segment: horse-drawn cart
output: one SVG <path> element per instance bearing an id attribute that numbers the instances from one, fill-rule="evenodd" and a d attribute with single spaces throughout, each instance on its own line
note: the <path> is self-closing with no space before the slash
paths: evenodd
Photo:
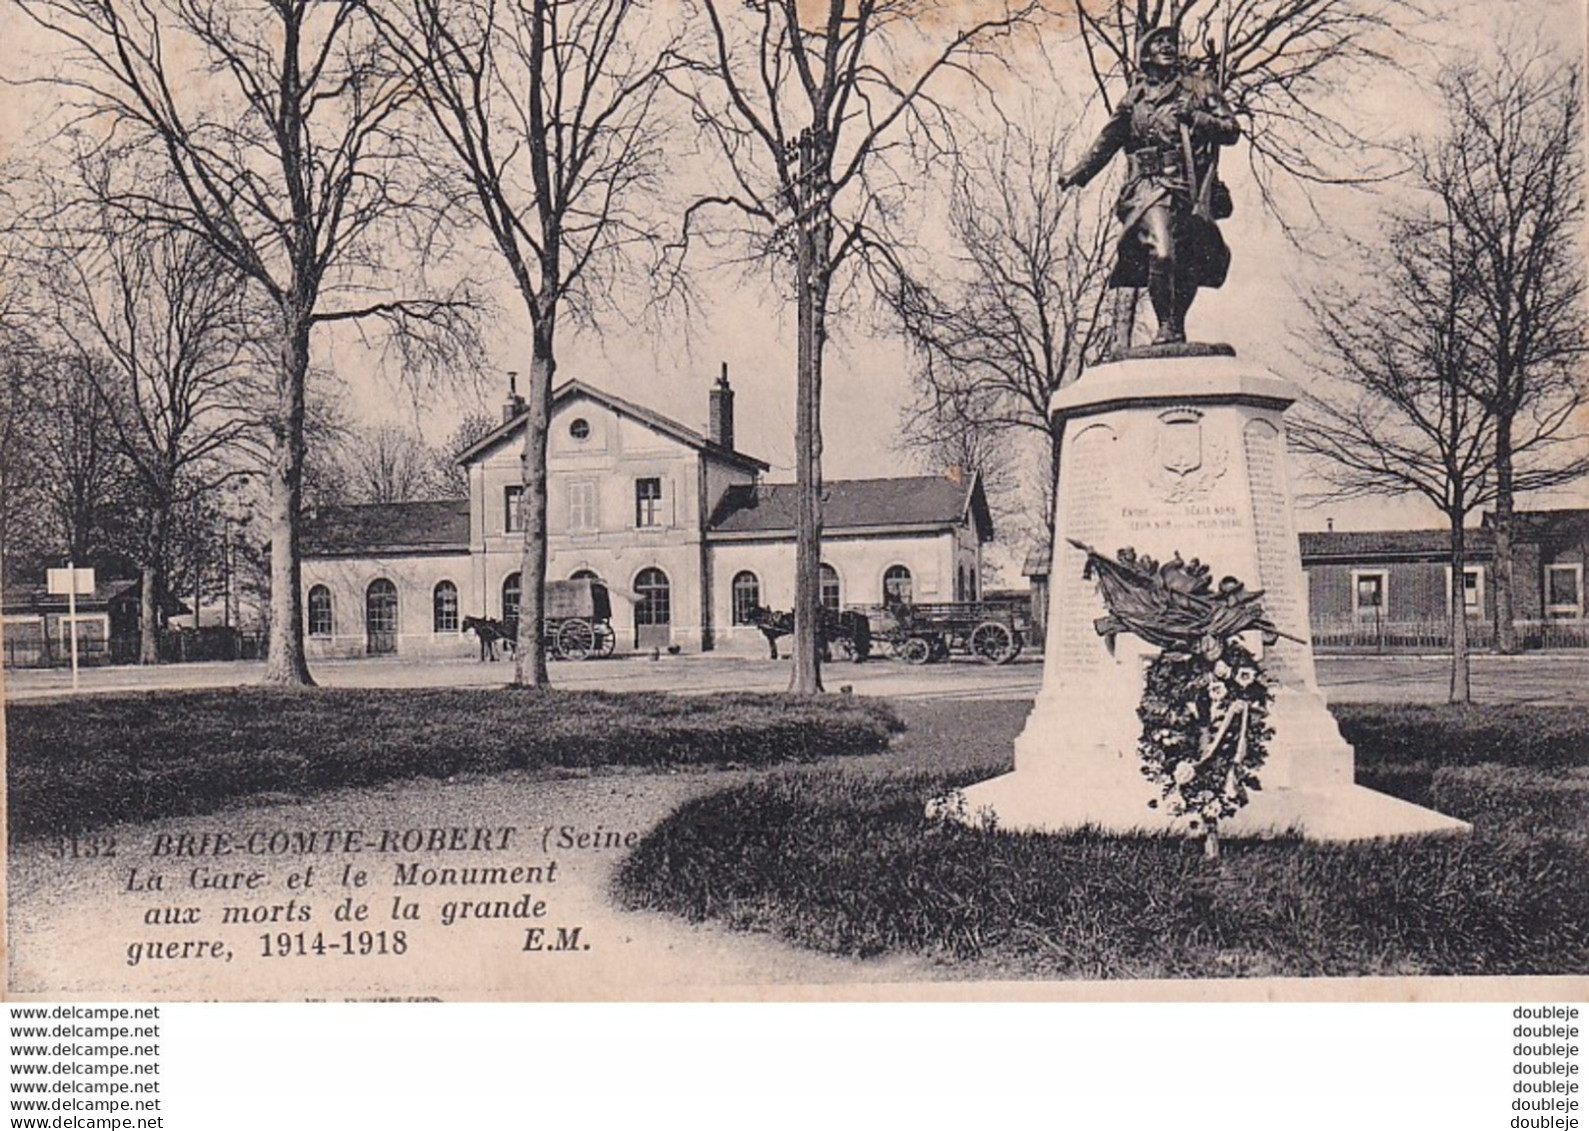
<path id="1" fill-rule="evenodd" d="M 995 602 L 965 602 L 889 605 L 874 614 L 873 633 L 890 647 L 894 655 L 913 665 L 941 661 L 956 652 L 974 655 L 986 663 L 1004 664 L 1016 659 L 1032 629 L 1028 604 L 1014 600 Z"/>
<path id="2" fill-rule="evenodd" d="M 606 586 L 598 580 L 578 579 L 566 581 L 549 581 L 545 587 L 546 604 L 543 623 L 543 640 L 548 658 L 574 660 L 613 655 L 617 637 L 611 625 L 611 600 Z M 503 619 L 474 616 L 463 617 L 461 631 L 474 633 L 480 642 L 480 660 L 497 660 L 503 651 L 512 652 L 517 638 L 517 608 L 511 608 Z"/>
<path id="3" fill-rule="evenodd" d="M 606 586 L 599 580 L 584 578 L 573 580 L 547 582 L 545 590 L 546 604 L 544 628 L 544 639 L 549 654 L 557 658 L 575 661 L 612 655 L 616 645 L 616 635 L 611 625 L 611 598 Z"/>

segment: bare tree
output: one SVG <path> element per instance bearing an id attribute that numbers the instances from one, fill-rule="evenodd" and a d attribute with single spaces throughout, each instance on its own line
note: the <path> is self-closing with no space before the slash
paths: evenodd
<path id="1" fill-rule="evenodd" d="M 250 307 L 245 281 L 207 243 L 185 230 L 134 225 L 117 211 L 100 207 L 85 217 L 82 227 L 54 226 L 38 266 L 51 296 L 55 331 L 83 361 L 105 406 L 110 435 L 134 478 L 141 529 L 135 556 L 141 568 L 140 663 L 158 663 L 159 596 L 167 589 L 170 546 L 179 509 L 246 473 L 265 447 L 257 423 L 261 398 L 257 347 L 258 321 Z M 87 360 L 103 356 L 103 366 Z"/>
<path id="2" fill-rule="evenodd" d="M 524 535 L 514 684 L 539 688 L 548 682 L 543 630 L 547 545 L 547 444 L 559 319 L 593 320 L 616 284 L 626 260 L 654 243 L 653 226 L 639 208 L 660 172 L 664 131 L 655 111 L 660 74 L 668 62 L 666 35 L 645 22 L 655 13 L 638 0 L 482 0 L 402 0 L 380 10 L 382 35 L 415 78 L 415 93 L 453 157 L 464 184 L 463 198 L 503 258 L 528 319 L 532 343 L 522 464 Z M 646 50 L 647 37 L 664 41 Z"/>
<path id="3" fill-rule="evenodd" d="M 451 301 L 398 299 L 372 292 L 397 217 L 417 200 L 410 181 L 426 169 L 392 120 L 414 85 L 388 61 L 359 0 L 11 0 L 17 9 L 64 44 L 67 55 L 44 81 L 64 90 L 83 130 L 124 175 L 108 201 L 137 222 L 185 231 L 202 239 L 260 292 L 272 312 L 275 382 L 267 424 L 271 439 L 271 615 L 267 683 L 311 684 L 304 653 L 299 535 L 305 444 L 305 386 L 314 329 L 335 323 L 382 317 L 404 332 L 448 322 L 461 308 Z M 179 188 L 174 196 L 161 192 L 165 177 L 150 179 L 139 154 L 157 155 Z"/>
<path id="4" fill-rule="evenodd" d="M 1020 458 L 1007 430 L 977 423 L 989 414 L 977 404 L 983 391 L 973 388 L 926 389 L 918 386 L 916 397 L 902 412 L 901 431 L 895 446 L 912 456 L 925 471 L 952 474 L 981 473 L 996 523 L 1010 511 L 1007 496 L 1018 489 L 1015 466 Z"/>
<path id="5" fill-rule="evenodd" d="M 434 498 L 443 492 L 436 479 L 437 455 L 416 431 L 396 425 L 385 424 L 353 430 L 350 435 L 341 464 L 344 471 L 346 494 L 350 501 L 362 503 L 397 503 Z"/>
<path id="6" fill-rule="evenodd" d="M 1513 532 L 1516 493 L 1569 482 L 1589 472 L 1584 441 L 1589 438 L 1589 385 L 1582 368 L 1589 344 L 1584 306 L 1586 271 L 1581 242 L 1584 210 L 1581 71 L 1549 50 L 1515 35 L 1502 42 L 1494 63 L 1484 68 L 1470 61 L 1445 70 L 1440 83 L 1447 110 L 1446 133 L 1431 143 L 1414 148 L 1420 180 L 1440 198 L 1456 229 L 1455 236 L 1472 265 L 1473 301 L 1464 311 L 1464 328 L 1475 344 L 1474 366 L 1464 377 L 1495 416 L 1494 513 L 1497 649 L 1516 652 Z"/>
<path id="7" fill-rule="evenodd" d="M 24 411 L 29 414 L 33 442 L 29 458 L 37 461 L 50 558 L 58 560 L 62 555 L 78 564 L 110 555 L 124 545 L 130 469 L 115 436 L 115 409 L 101 391 L 111 386 L 108 361 L 102 356 L 84 353 L 39 350 L 24 362 L 30 367 Z"/>
<path id="8" fill-rule="evenodd" d="M 435 453 L 435 467 L 433 479 L 441 496 L 465 498 L 469 493 L 468 470 L 458 464 L 458 456 L 498 427 L 498 422 L 489 413 L 469 412 Z"/>
<path id="9" fill-rule="evenodd" d="M 1113 253 L 1112 222 L 1098 206 L 1058 188 L 1067 138 L 1065 129 L 1027 126 L 1005 118 L 986 149 L 957 155 L 947 225 L 951 251 L 926 258 L 927 266 L 908 272 L 884 295 L 916 350 L 915 397 L 904 426 L 908 440 L 940 450 L 945 444 L 974 444 L 984 459 L 1009 446 L 1009 438 L 1022 433 L 1038 438 L 1046 451 L 1046 481 L 1041 503 L 1050 503 L 1058 473 L 1061 434 L 1047 410 L 1054 393 L 1102 356 L 1110 338 L 1105 286 Z M 1039 526 L 1052 539 L 1053 510 L 1048 506 Z"/>
<path id="10" fill-rule="evenodd" d="M 52 485 L 41 452 L 42 444 L 54 423 L 44 416 L 47 360 L 29 336 L 19 332 L 0 334 L 0 558 L 7 580 L 35 573 L 61 549 L 50 543 L 49 533 L 53 525 L 47 509 Z"/>
<path id="11" fill-rule="evenodd" d="M 1362 253 L 1352 283 L 1322 292 L 1309 303 L 1315 325 L 1309 363 L 1326 360 L 1328 375 L 1342 384 L 1337 394 L 1310 396 L 1291 433 L 1300 450 L 1323 457 L 1322 471 L 1336 498 L 1421 494 L 1447 517 L 1451 538 L 1451 701 L 1470 700 L 1465 592 L 1466 517 L 1499 498 L 1501 450 L 1496 444 L 1501 419 L 1483 381 L 1491 365 L 1489 340 L 1475 328 L 1486 319 L 1494 265 L 1475 255 L 1464 221 L 1439 181 L 1419 183 L 1423 207 L 1390 219 L 1375 250 Z M 1511 422 L 1509 485 L 1516 491 L 1544 489 L 1586 469 L 1584 460 L 1559 458 L 1581 435 L 1572 414 L 1545 404 L 1540 412 L 1526 412 Z"/>
<path id="12" fill-rule="evenodd" d="M 950 133 L 945 111 L 932 95 L 934 81 L 950 77 L 975 84 L 977 66 L 1000 66 L 999 45 L 1036 10 L 1024 1 L 985 7 L 986 15 L 959 19 L 961 9 L 927 17 L 913 0 L 746 0 L 742 3 L 700 0 L 706 23 L 703 46 L 683 56 L 697 83 L 678 83 L 700 127 L 727 166 L 728 187 L 691 205 L 685 230 L 709 211 L 723 210 L 747 224 L 751 252 L 765 261 L 793 265 L 797 307 L 795 657 L 790 689 L 808 695 L 822 689 L 816 636 L 820 606 L 821 464 L 821 393 L 830 308 L 846 270 L 890 253 L 890 221 L 903 196 L 902 167 L 914 145 L 946 144 Z"/>
<path id="13" fill-rule="evenodd" d="M 1315 329 L 1309 338 L 1309 362 L 1323 362 L 1342 388 L 1331 397 L 1309 395 L 1290 427 L 1291 440 L 1300 450 L 1324 458 L 1320 468 L 1332 497 L 1344 499 L 1417 493 L 1432 502 L 1447 519 L 1451 537 L 1452 584 L 1449 605 L 1452 663 L 1448 698 L 1463 703 L 1471 699 L 1465 600 L 1466 518 L 1493 494 L 1493 416 L 1468 391 L 1464 379 L 1471 364 L 1471 346 L 1461 333 L 1461 310 L 1470 299 L 1471 283 L 1459 258 L 1448 218 L 1402 218 L 1387 225 L 1382 251 L 1363 254 L 1358 284 L 1322 292 L 1309 301 Z"/>
<path id="14" fill-rule="evenodd" d="M 26 243 L 14 221 L 0 230 L 0 565 L 7 581 L 36 572 L 55 550 L 46 543 L 45 501 L 50 487 L 38 456 L 41 433 L 48 423 L 41 418 L 40 390 L 45 361 L 39 342 L 30 328 L 34 320 L 19 281 L 32 275 L 23 266 Z M 19 213 L 10 184 L 0 184 L 0 213 L 14 217 Z"/>

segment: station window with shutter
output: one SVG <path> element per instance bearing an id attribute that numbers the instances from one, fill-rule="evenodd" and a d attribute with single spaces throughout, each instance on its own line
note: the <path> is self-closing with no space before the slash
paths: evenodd
<path id="1" fill-rule="evenodd" d="M 569 507 L 568 520 L 570 530 L 578 532 L 583 531 L 596 531 L 599 527 L 598 502 L 598 484 L 590 480 L 573 480 L 568 483 L 568 499 Z"/>
<path id="2" fill-rule="evenodd" d="M 842 591 L 841 580 L 835 568 L 825 562 L 819 564 L 819 599 L 822 606 L 833 611 L 839 611 L 842 603 Z"/>
<path id="3" fill-rule="evenodd" d="M 523 500 L 524 488 L 522 484 L 514 484 L 504 487 L 504 532 L 509 533 L 521 532 L 524 528 L 523 519 Z"/>
<path id="4" fill-rule="evenodd" d="M 913 597 L 913 580 L 910 570 L 901 564 L 890 567 L 884 574 L 883 579 L 884 604 L 889 605 L 911 604 Z"/>
<path id="5" fill-rule="evenodd" d="M 334 631 L 332 600 L 329 589 L 323 585 L 315 585 L 310 590 L 308 596 L 308 633 L 312 636 L 331 636 Z"/>
<path id="6" fill-rule="evenodd" d="M 761 604 L 759 580 L 756 574 L 750 571 L 741 571 L 734 576 L 732 583 L 732 624 L 741 625 L 752 623 L 752 612 Z"/>
<path id="7" fill-rule="evenodd" d="M 1364 571 L 1352 571 L 1354 615 L 1361 617 L 1384 618 L 1387 610 L 1388 573 L 1384 571 Z"/>
<path id="8" fill-rule="evenodd" d="M 443 580 L 436 585 L 433 592 L 433 631 L 437 633 L 454 632 L 459 631 L 459 600 L 457 587 L 453 582 Z"/>
<path id="9" fill-rule="evenodd" d="M 635 484 L 636 514 L 635 525 L 640 528 L 651 528 L 663 526 L 662 497 L 662 480 L 658 477 L 636 479 Z"/>
<path id="10" fill-rule="evenodd" d="M 1575 619 L 1583 616 L 1582 582 L 1583 567 L 1581 563 L 1553 563 L 1545 566 L 1545 612 L 1553 619 Z"/>

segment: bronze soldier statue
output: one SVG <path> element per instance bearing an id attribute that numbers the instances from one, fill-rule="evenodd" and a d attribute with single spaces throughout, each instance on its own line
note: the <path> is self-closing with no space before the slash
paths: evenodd
<path id="1" fill-rule="evenodd" d="M 1060 178 L 1060 187 L 1085 186 L 1122 149 L 1127 153 L 1128 174 L 1115 209 L 1123 224 L 1117 260 L 1109 281 L 1111 287 L 1147 287 L 1158 325 L 1154 344 L 1185 342 L 1185 316 L 1200 286 L 1219 287 L 1225 281 L 1230 255 L 1215 222 L 1231 214 L 1229 191 L 1217 178 L 1217 150 L 1238 140 L 1240 127 L 1212 76 L 1185 67 L 1176 30 L 1161 27 L 1143 34 L 1138 46 L 1139 78 L 1133 82 L 1095 143 L 1075 167 Z"/>

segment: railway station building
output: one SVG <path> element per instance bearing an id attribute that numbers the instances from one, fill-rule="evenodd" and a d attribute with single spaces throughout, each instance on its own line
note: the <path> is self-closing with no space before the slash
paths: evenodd
<path id="1" fill-rule="evenodd" d="M 708 429 L 703 433 L 584 382 L 572 379 L 554 390 L 548 453 L 549 580 L 599 577 L 613 594 L 612 625 L 619 649 L 722 650 L 764 655 L 765 641 L 747 618 L 752 607 L 791 608 L 794 594 L 795 486 L 762 481 L 770 465 L 735 448 L 734 395 L 725 371 L 708 393 Z M 468 498 L 322 508 L 308 517 L 303 537 L 306 646 L 311 657 L 384 655 L 472 656 L 478 645 L 460 632 L 467 615 L 512 620 L 521 590 L 520 458 L 525 420 L 523 400 L 510 396 L 501 425 L 459 456 L 470 483 Z M 974 475 L 828 481 L 824 486 L 822 600 L 834 608 L 979 599 L 983 577 L 983 548 L 994 534 L 981 479 Z"/>

